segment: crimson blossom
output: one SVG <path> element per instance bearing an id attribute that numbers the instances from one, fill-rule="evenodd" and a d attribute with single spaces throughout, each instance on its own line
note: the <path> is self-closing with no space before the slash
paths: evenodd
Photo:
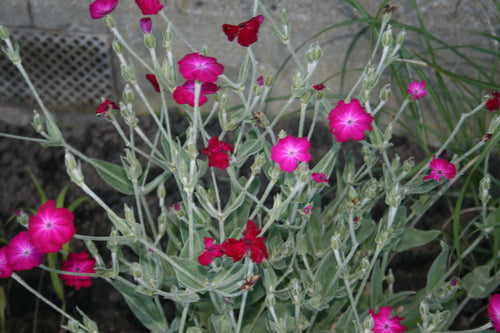
<path id="1" fill-rule="evenodd" d="M 435 179 L 436 181 L 440 181 L 442 177 L 445 177 L 447 181 L 448 181 L 456 175 L 456 168 L 454 164 L 447 161 L 443 159 L 436 159 L 436 156 L 434 155 L 432 160 L 429 165 L 431 169 L 430 175 L 424 176 L 423 179 L 425 181 L 431 179 Z"/>
<path id="2" fill-rule="evenodd" d="M 176 102 L 181 105 L 183 104 L 187 104 L 194 108 L 195 104 L 195 80 L 187 80 L 182 86 L 176 87 L 172 95 Z M 212 83 L 203 83 L 201 86 L 199 99 L 198 101 L 198 105 L 201 106 L 207 102 L 207 98 L 204 94 L 215 94 L 218 88 L 216 84 Z"/>
<path id="3" fill-rule="evenodd" d="M 365 130 L 371 131 L 372 129 L 371 123 L 373 119 L 372 115 L 366 112 L 357 99 L 352 99 L 350 103 L 346 103 L 342 100 L 340 100 L 335 108 L 330 111 L 328 118 L 329 120 L 330 132 L 333 133 L 337 142 L 347 142 L 351 138 L 355 141 L 359 141 L 363 139 Z"/>
<path id="4" fill-rule="evenodd" d="M 162 8 L 163 10 L 163 6 L 164 5 L 160 4 L 159 0 L 135 0 L 136 3 L 143 15 L 156 15 Z"/>
<path id="5" fill-rule="evenodd" d="M 495 111 L 500 109 L 500 92 L 493 92 L 492 94 L 492 98 L 487 101 L 486 103 L 486 107 L 489 112 Z"/>
<path id="6" fill-rule="evenodd" d="M 229 151 L 232 153 L 234 153 L 233 147 L 229 144 L 221 141 L 220 142 L 217 136 L 215 136 L 210 139 L 206 148 L 202 150 L 202 154 L 208 156 L 209 162 L 209 167 L 214 167 L 222 169 L 226 169 L 229 165 L 229 157 L 227 153 Z"/>
<path id="7" fill-rule="evenodd" d="M 151 18 L 147 17 L 148 18 L 141 18 L 140 21 L 140 27 L 144 34 L 150 34 L 152 29 L 152 22 Z"/>
<path id="8" fill-rule="evenodd" d="M 31 215 L 29 220 L 28 229 L 29 235 L 34 246 L 42 253 L 54 253 L 59 251 L 63 244 L 67 243 L 75 233 L 74 222 L 74 216 L 72 212 L 65 208 L 56 208 L 55 200 L 49 200 L 39 208 L 37 215 Z"/>
<path id="9" fill-rule="evenodd" d="M 494 294 L 490 299 L 488 307 L 488 314 L 494 328 L 497 332 L 500 332 L 500 294 Z"/>
<path id="10" fill-rule="evenodd" d="M 370 315 L 372 316 L 374 323 L 374 327 L 373 325 L 372 331 L 376 333 L 402 333 L 408 329 L 404 326 L 399 323 L 405 318 L 396 316 L 390 317 L 391 307 L 381 307 L 378 314 L 375 314 L 371 308 L 369 311 Z"/>
<path id="11" fill-rule="evenodd" d="M 154 74 L 146 74 L 145 76 L 146 78 L 151 84 L 156 92 L 160 92 L 160 87 L 156 77 Z"/>
<path id="12" fill-rule="evenodd" d="M 325 173 L 313 173 L 312 172 L 311 177 L 315 182 L 320 183 L 328 183 L 328 179 L 327 178 L 324 174 Z"/>
<path id="13" fill-rule="evenodd" d="M 96 110 L 96 115 L 106 115 L 106 114 L 110 109 L 119 110 L 119 106 L 115 103 L 107 99 L 102 103 L 100 104 Z"/>
<path id="14" fill-rule="evenodd" d="M 315 85 L 312 87 L 317 91 L 321 91 L 325 89 L 327 87 L 322 83 Z"/>
<path id="15" fill-rule="evenodd" d="M 239 25 L 223 24 L 222 29 L 228 38 L 229 41 L 233 41 L 237 36 L 237 43 L 244 47 L 247 47 L 256 42 L 258 39 L 257 35 L 259 31 L 260 26 L 262 23 L 264 18 L 263 15 L 258 15 L 245 22 L 240 23 Z"/>
<path id="16" fill-rule="evenodd" d="M 203 56 L 197 52 L 195 53 L 188 54 L 178 62 L 179 67 L 179 71 L 186 80 L 198 80 L 202 82 L 208 83 L 212 83 L 217 81 L 219 75 L 221 75 L 224 71 L 224 66 L 217 62 L 216 58 L 212 57 Z"/>
<path id="17" fill-rule="evenodd" d="M 214 257 L 220 257 L 224 254 L 220 247 L 220 245 L 216 244 L 213 243 L 213 239 L 208 237 L 204 237 L 204 240 L 205 248 L 198 258 L 199 263 L 204 266 L 208 265 L 213 261 Z"/>
<path id="18" fill-rule="evenodd" d="M 82 273 L 95 273 L 95 267 L 96 259 L 89 259 L 87 253 L 83 250 L 79 253 L 70 253 L 67 258 L 62 264 L 62 270 L 67 272 Z M 68 275 L 65 274 L 61 276 L 64 284 L 70 286 L 74 286 L 78 290 L 84 287 L 90 287 L 92 282 L 90 276 Z"/>
<path id="19" fill-rule="evenodd" d="M 5 247 L 0 248 L 0 278 L 6 278 L 10 277 L 13 271 L 11 267 L 9 265 L 7 257 L 7 252 L 8 246 L 3 246 Z"/>
<path id="20" fill-rule="evenodd" d="M 296 138 L 290 135 L 282 139 L 279 139 L 277 144 L 274 145 L 271 149 L 271 159 L 280 165 L 280 170 L 287 172 L 292 172 L 296 169 L 298 164 L 296 160 L 308 163 L 311 158 L 309 151 L 310 147 L 310 142 L 304 137 L 300 137 Z"/>
<path id="21" fill-rule="evenodd" d="M 37 250 L 31 241 L 30 237 L 27 231 L 21 231 L 20 233 L 11 239 L 7 248 L 6 252 L 7 260 L 9 265 L 14 271 L 27 270 L 38 266 L 42 263 L 44 254 Z"/>
<path id="22" fill-rule="evenodd" d="M 408 89 L 407 90 L 408 94 L 412 95 L 414 100 L 418 100 L 419 99 L 427 94 L 424 88 L 426 83 L 426 81 L 416 82 L 418 81 L 413 81 L 408 85 Z"/>
<path id="23" fill-rule="evenodd" d="M 253 262 L 257 264 L 261 263 L 264 258 L 268 259 L 268 253 L 264 237 L 257 237 L 261 231 L 253 221 L 247 220 L 246 228 L 243 232 L 243 238 L 237 240 L 233 238 L 229 238 L 220 245 L 226 255 L 232 258 L 234 262 L 240 261 L 245 254 L 249 256 Z"/>
<path id="24" fill-rule="evenodd" d="M 97 0 L 90 4 L 89 9 L 90 15 L 92 19 L 99 19 L 111 13 L 116 7 L 118 3 L 118 0 Z"/>

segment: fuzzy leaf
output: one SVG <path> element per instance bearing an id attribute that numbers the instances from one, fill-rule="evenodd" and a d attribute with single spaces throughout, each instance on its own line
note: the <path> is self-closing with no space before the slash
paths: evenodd
<path id="1" fill-rule="evenodd" d="M 177 279 L 179 284 L 187 288 L 190 288 L 195 290 L 204 288 L 205 287 L 203 283 L 200 279 L 202 277 L 206 277 L 206 269 L 196 260 L 191 260 L 186 258 L 174 257 L 170 258 L 177 263 L 177 266 L 174 266 L 174 271 L 175 269 Z"/>
<path id="2" fill-rule="evenodd" d="M 430 242 L 440 235 L 440 230 L 421 230 L 410 228 L 404 230 L 399 243 L 396 248 L 396 252 L 402 252 L 413 248 L 424 245 Z"/>
<path id="3" fill-rule="evenodd" d="M 126 172 L 124 168 L 118 165 L 109 162 L 96 159 L 91 159 L 93 167 L 94 167 L 101 178 L 108 184 L 118 191 L 124 194 L 130 195 L 134 194 L 134 190 L 132 182 L 128 178 Z"/>
<path id="4" fill-rule="evenodd" d="M 426 290 L 431 291 L 437 284 L 446 273 L 447 267 L 447 262 L 449 249 L 447 245 L 443 242 L 441 242 L 442 251 L 432 264 L 427 276 L 427 281 Z"/>

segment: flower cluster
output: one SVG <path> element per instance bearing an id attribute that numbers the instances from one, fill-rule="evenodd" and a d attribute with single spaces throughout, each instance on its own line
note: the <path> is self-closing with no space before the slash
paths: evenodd
<path id="1" fill-rule="evenodd" d="M 31 215 L 29 220 L 28 231 L 22 231 L 12 238 L 7 246 L 0 249 L 0 278 L 7 278 L 15 271 L 27 270 L 38 266 L 42 263 L 45 253 L 56 253 L 61 249 L 62 245 L 66 243 L 72 238 L 75 233 L 74 222 L 74 216 L 72 212 L 65 208 L 56 208 L 55 200 L 49 200 L 39 208 L 36 215 Z M 94 273 L 95 259 L 89 260 L 87 254 L 85 258 L 80 257 L 80 264 L 84 269 L 73 270 L 72 268 L 64 269 L 74 260 L 71 253 L 67 260 L 63 262 L 63 269 L 70 272 L 87 273 Z M 69 274 L 65 279 L 63 274 L 62 280 L 65 284 L 79 288 L 82 286 L 87 287 L 91 284 L 90 276 L 79 276 L 78 282 L 71 284 L 67 283 Z"/>
<path id="2" fill-rule="evenodd" d="M 212 238 L 204 237 L 205 248 L 198 258 L 200 264 L 205 265 L 209 265 L 212 261 L 214 257 L 221 257 L 222 255 L 226 255 L 232 258 L 234 262 L 240 261 L 245 254 L 249 256 L 252 261 L 258 264 L 268 257 L 267 247 L 266 246 L 264 237 L 258 237 L 261 231 L 253 221 L 248 220 L 246 224 L 246 228 L 243 232 L 243 237 L 238 240 L 231 238 L 227 239 L 220 245 L 214 244 Z"/>

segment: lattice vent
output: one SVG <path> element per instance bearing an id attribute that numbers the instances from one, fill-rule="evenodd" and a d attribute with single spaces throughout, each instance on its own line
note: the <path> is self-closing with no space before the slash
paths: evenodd
<path id="1" fill-rule="evenodd" d="M 110 42 L 108 36 L 91 34 L 53 32 L 30 29 L 10 29 L 12 39 L 19 43 L 23 64 L 44 102 L 49 107 L 55 110 L 63 110 L 71 108 L 77 111 L 93 108 L 100 103 L 101 96 L 106 97 L 112 97 L 114 84 L 112 72 Z M 3 52 L 0 52 L 0 104 L 9 104 L 38 108 L 35 104 L 32 95 L 17 69 L 10 61 Z"/>

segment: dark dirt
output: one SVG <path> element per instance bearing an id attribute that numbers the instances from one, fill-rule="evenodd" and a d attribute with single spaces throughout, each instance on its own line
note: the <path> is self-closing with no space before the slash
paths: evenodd
<path id="1" fill-rule="evenodd" d="M 40 199 L 27 170 L 32 172 L 39 181 L 49 198 L 55 198 L 64 185 L 70 184 L 66 202 L 71 202 L 84 194 L 79 188 L 70 182 L 64 167 L 64 151 L 60 148 L 42 149 L 38 143 L 0 138 L 0 235 L 6 242 L 23 228 L 14 222 L 6 223 L 16 209 L 38 208 Z M 136 319 L 127 306 L 121 295 L 104 281 L 96 279 L 90 288 L 76 291 L 72 288 L 65 288 L 68 312 L 77 318 L 76 305 L 97 323 L 101 332 L 148 332 Z M 6 332 L 30 332 L 51 333 L 59 331 L 60 315 L 38 300 L 12 279 L 0 280 L 0 287 L 4 288 L 7 297 L 6 318 Z M 97 118 L 93 115 L 84 116 L 78 115 L 78 120 L 67 124 L 63 131 L 64 136 L 68 142 L 88 156 L 117 163 L 124 148 L 112 125 L 102 118 Z M 427 270 L 441 249 L 437 241 L 428 245 L 396 256 L 391 264 L 396 280 L 395 290 L 417 290 L 425 286 Z M 75 226 L 78 234 L 109 235 L 111 225 L 104 211 L 93 202 L 87 201 L 75 210 Z M 92 169 L 84 167 L 85 180 L 108 205 L 116 211 L 122 212 L 124 202 L 130 203 L 130 199 L 119 194 L 101 181 Z M 51 286 L 49 274 L 39 269 L 18 273 L 22 278 L 48 298 L 59 304 Z M 423 151 L 408 138 L 395 138 L 391 152 L 399 155 L 402 161 L 413 155 L 418 161 L 426 157 Z M 451 215 L 450 207 L 443 201 L 432 209 L 428 217 L 418 226 L 424 229 L 438 229 Z M 328 149 L 332 139 L 327 129 L 318 126 L 311 144 L 318 152 L 310 163 L 315 164 Z M 35 133 L 30 126 L 20 127 L 0 123 L 0 132 L 34 137 Z M 166 202 L 169 206 L 180 200 L 175 183 L 168 181 Z M 477 314 L 477 307 L 485 305 L 482 301 L 466 318 L 461 318 L 456 327 L 467 328 Z M 187 127 L 187 121 L 179 114 L 173 114 L 177 124 L 171 128 L 179 134 Z M 154 124 L 148 116 L 140 119 L 141 128 L 150 133 Z M 71 240 L 71 251 L 80 251 L 85 248 L 81 241 Z M 282 126 L 289 129 L 289 134 L 294 134 L 295 122 L 289 121 Z M 360 151 L 353 143 L 344 145 L 345 151 Z M 100 252 L 106 256 L 107 250 L 104 244 L 99 244 Z M 480 316 L 477 322 L 484 323 L 485 319 Z M 169 312 L 175 311 L 170 305 Z"/>

